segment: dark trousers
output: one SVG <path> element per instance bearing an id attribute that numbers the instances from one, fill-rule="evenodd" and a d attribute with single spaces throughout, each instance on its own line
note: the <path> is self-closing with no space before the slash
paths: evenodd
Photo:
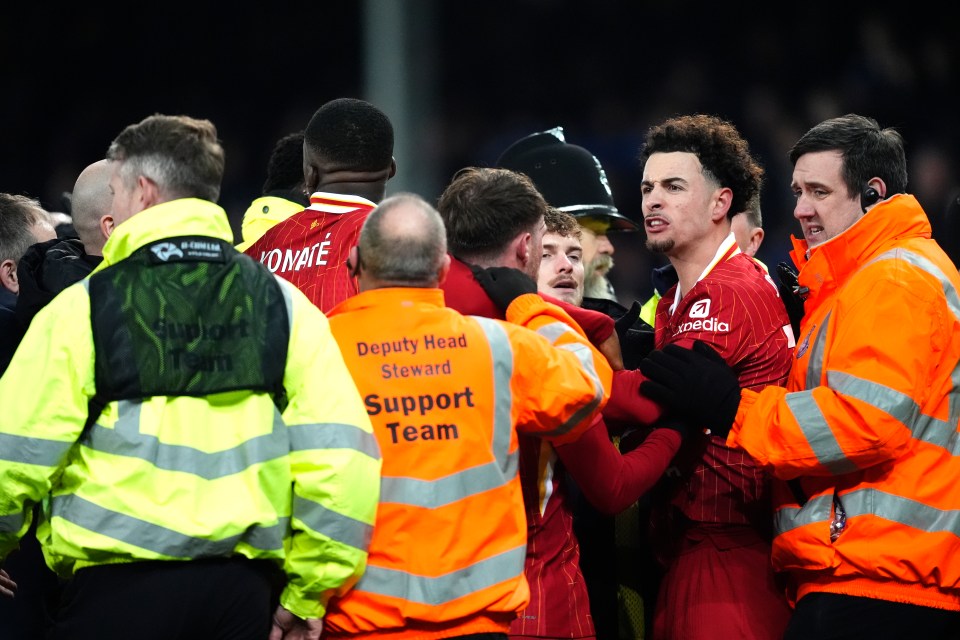
<path id="1" fill-rule="evenodd" d="M 271 562 L 235 558 L 188 561 L 154 561 L 96 566 L 80 570 L 64 587 L 54 626 L 48 640 L 191 640 L 263 640 L 269 636 L 272 617 L 283 581 L 279 568 Z"/>
<path id="2" fill-rule="evenodd" d="M 918 638 L 926 640 L 954 640 L 960 637 L 960 612 L 869 598 L 827 593 L 813 593 L 803 597 L 798 603 L 786 630 L 783 640 L 904 640 Z"/>
<path id="3" fill-rule="evenodd" d="M 18 586 L 15 598 L 10 599 L 0 596 L 0 640 L 43 640 L 52 621 L 52 613 L 59 597 L 60 582 L 57 576 L 46 566 L 40 545 L 36 537 L 36 530 L 39 510 L 35 509 L 32 525 L 20 542 L 19 548 L 11 553 L 6 559 L 3 566 Z"/>

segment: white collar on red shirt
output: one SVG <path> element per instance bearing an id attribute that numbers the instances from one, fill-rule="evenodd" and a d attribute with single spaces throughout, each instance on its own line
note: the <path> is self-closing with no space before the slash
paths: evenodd
<path id="1" fill-rule="evenodd" d="M 359 196 L 354 195 L 336 194 L 324 192 L 315 192 L 310 197 L 310 204 L 307 209 L 329 213 L 348 213 L 359 208 L 367 208 L 371 209 L 376 207 L 376 203 Z"/>
<path id="2" fill-rule="evenodd" d="M 713 269 L 718 264 L 741 252 L 735 238 L 732 231 L 724 240 L 718 248 L 714 256 L 696 281 L 698 282 L 707 276 Z M 674 313 L 682 296 L 679 282 L 678 282 L 675 297 L 668 311 L 671 316 Z"/>

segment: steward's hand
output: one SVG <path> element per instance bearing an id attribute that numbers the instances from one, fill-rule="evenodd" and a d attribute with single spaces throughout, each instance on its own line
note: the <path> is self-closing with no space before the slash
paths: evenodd
<path id="1" fill-rule="evenodd" d="M 302 619 L 297 616 L 282 606 L 278 606 L 273 616 L 273 623 L 268 640 L 320 640 L 323 627 L 323 620 L 315 618 Z"/>
<path id="2" fill-rule="evenodd" d="M 483 268 L 475 266 L 470 266 L 475 278 L 494 303 L 500 310 L 505 312 L 507 308 L 517 297 L 530 293 L 537 293 L 537 283 L 528 275 L 517 269 L 506 267 L 495 267 Z"/>
<path id="3" fill-rule="evenodd" d="M 641 393 L 665 406 L 694 425 L 707 427 L 712 434 L 725 438 L 733 424 L 740 401 L 740 388 L 737 376 L 717 352 L 704 342 L 696 341 L 692 350 L 669 344 L 663 349 L 654 351 L 640 363 L 640 370 L 648 379 L 639 384 Z"/>
<path id="4" fill-rule="evenodd" d="M 804 314 L 804 297 L 807 289 L 799 287 L 797 271 L 785 262 L 780 262 L 777 267 L 777 271 L 779 280 L 778 289 L 793 330 L 795 340 L 799 338 L 800 322 Z"/>
<path id="5" fill-rule="evenodd" d="M 4 570 L 0 569 L 0 595 L 10 598 L 14 598 L 17 587 L 16 583 Z"/>

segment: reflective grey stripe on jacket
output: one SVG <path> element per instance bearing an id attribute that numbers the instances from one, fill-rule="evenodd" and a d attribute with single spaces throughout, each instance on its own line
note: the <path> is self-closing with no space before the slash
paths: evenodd
<path id="1" fill-rule="evenodd" d="M 863 488 L 844 493 L 840 497 L 847 518 L 866 515 L 872 515 L 926 532 L 949 532 L 960 537 L 960 510 L 944 510 L 935 508 L 913 500 L 871 488 Z M 777 535 L 782 534 L 799 527 L 818 522 L 822 523 L 825 539 L 832 519 L 832 493 L 817 496 L 806 503 L 802 508 L 788 507 L 780 509 L 775 516 L 775 528 Z"/>
<path id="2" fill-rule="evenodd" d="M 157 437 L 140 433 L 140 415 L 142 403 L 138 401 L 119 401 L 117 421 L 112 429 L 95 424 L 84 439 L 84 444 L 93 450 L 112 455 L 143 460 L 160 469 L 185 473 L 212 480 L 243 472 L 253 466 L 288 456 L 291 451 L 326 450 L 344 448 L 358 451 L 375 459 L 380 458 L 379 447 L 374 436 L 353 425 L 337 424 L 315 424 L 286 427 L 278 411 L 274 410 L 274 427 L 271 433 L 256 437 L 224 451 L 206 452 L 191 447 L 161 443 Z M 82 513 L 75 512 L 71 506 L 63 505 L 56 515 L 109 537 L 117 537 L 118 530 L 128 536 L 120 539 L 141 546 L 136 540 L 157 540 L 162 548 L 176 548 L 178 557 L 194 557 L 205 554 L 204 548 L 214 543 L 180 535 L 158 535 L 156 525 L 133 519 L 100 507 L 96 513 L 86 506 Z M 344 544 L 363 549 L 368 546 L 371 533 L 370 526 L 297 496 L 294 502 L 294 514 L 316 531 Z M 259 546 L 261 529 L 252 528 L 244 542 L 265 550 L 276 550 L 282 547 L 283 528 L 270 527 L 264 541 L 268 546 Z M 161 553 L 170 554 L 148 545 L 144 547 Z M 103 518 L 99 523 L 93 519 L 94 512 Z"/>
<path id="3" fill-rule="evenodd" d="M 355 588 L 362 591 L 393 597 L 420 604 L 431 605 L 440 605 L 474 593 L 494 585 L 522 575 L 526 548 L 525 544 L 461 569 L 438 577 L 426 577 L 391 569 L 368 565 L 360 581 Z"/>
<path id="4" fill-rule="evenodd" d="M 433 509 L 506 485 L 516 477 L 520 452 L 509 452 L 513 431 L 511 382 L 513 374 L 513 350 L 506 331 L 497 321 L 475 316 L 486 336 L 492 355 L 494 404 L 491 444 L 494 459 L 488 463 L 466 469 L 431 481 L 397 476 L 384 476 L 381 481 L 381 502 Z M 360 591 L 400 598 L 413 602 L 432 605 L 442 604 L 522 575 L 525 555 L 525 544 L 514 549 L 482 560 L 444 576 L 430 577 L 369 565 L 355 588 Z"/>
<path id="5" fill-rule="evenodd" d="M 0 516 L 0 533 L 17 533 L 23 525 L 25 520 L 25 516 L 23 512 Z"/>
<path id="6" fill-rule="evenodd" d="M 374 436 L 353 425 L 339 424 L 318 424 L 286 426 L 275 408 L 272 432 L 245 441 L 229 449 L 211 452 L 203 451 L 187 446 L 162 443 L 156 436 L 140 433 L 141 401 L 117 401 L 118 415 L 114 428 L 106 428 L 96 423 L 81 443 L 96 451 L 112 455 L 143 460 L 160 469 L 185 473 L 211 480 L 239 473 L 253 466 L 286 456 L 292 451 L 320 449 L 352 449 L 379 460 L 379 448 Z"/>
<path id="7" fill-rule="evenodd" d="M 291 452 L 317 450 L 350 449 L 380 460 L 380 451 L 375 436 L 354 425 L 331 423 L 286 425 L 275 406 L 273 410 L 273 427 L 270 433 L 252 438 L 226 450 L 208 452 L 187 446 L 163 443 L 156 436 L 140 433 L 142 401 L 123 400 L 116 403 L 117 419 L 112 429 L 95 423 L 81 440 L 81 444 L 94 451 L 114 456 L 143 460 L 158 469 L 188 474 L 208 480 L 214 480 L 243 472 L 251 467 L 288 456 Z M 219 540 L 197 538 L 100 506 L 74 495 L 55 497 L 51 514 L 98 533 L 168 556 L 188 558 L 229 553 L 240 541 L 263 551 L 282 552 L 284 539 L 289 527 L 289 518 L 280 518 L 278 524 L 264 527 L 252 525 L 242 534 Z M 330 510 L 318 503 L 296 496 L 294 500 L 294 515 L 316 531 L 340 543 L 361 549 L 367 549 L 372 532 L 372 526 Z M 30 450 L 42 449 L 50 460 L 65 454 L 72 444 L 22 438 L 29 441 Z M 286 286 L 281 286 L 291 324 L 292 316 L 290 296 Z M 65 450 L 58 455 L 58 445 Z"/>
<path id="8" fill-rule="evenodd" d="M 593 353 L 589 347 L 582 343 L 568 343 L 556 346 L 557 348 L 572 352 L 578 359 L 582 367 L 594 384 L 595 395 L 591 402 L 578 411 L 572 418 L 555 430 L 542 434 L 546 436 L 553 436 L 566 434 L 585 419 L 587 415 L 594 411 L 603 399 L 603 386 L 595 366 Z M 536 332 L 549 340 L 554 346 L 558 338 L 566 334 L 572 334 L 579 336 L 574 329 L 562 322 L 557 321 L 542 326 Z"/>
<path id="9" fill-rule="evenodd" d="M 0 459 L 11 462 L 54 467 L 59 466 L 74 444 L 73 442 L 35 438 L 5 434 L 0 434 Z"/>
<path id="10" fill-rule="evenodd" d="M 280 518 L 278 524 L 267 527 L 251 527 L 236 535 L 216 540 L 187 535 L 164 526 L 150 523 L 134 516 L 107 509 L 74 494 L 54 496 L 51 510 L 52 516 L 62 518 L 76 525 L 114 539 L 160 554 L 176 558 L 189 559 L 206 556 L 226 556 L 242 542 L 262 551 L 282 553 L 284 537 L 289 526 L 288 518 Z"/>
<path id="11" fill-rule="evenodd" d="M 903 393 L 881 384 L 840 371 L 826 370 L 825 381 L 823 373 L 826 337 L 831 320 L 832 310 L 824 319 L 813 342 L 805 382 L 806 390 L 786 394 L 787 405 L 819 462 L 837 476 L 855 472 L 860 468 L 845 456 L 813 394 L 813 389 L 822 385 L 884 412 L 910 429 L 914 438 L 942 448 L 952 456 L 960 455 L 960 437 L 957 432 L 960 414 L 960 362 L 954 363 L 951 378 L 953 385 L 948 397 L 949 413 L 946 421 L 923 414 L 914 399 Z M 960 535 L 960 512 L 939 510 L 905 498 L 872 489 L 862 489 L 842 494 L 841 501 L 848 517 L 871 514 L 927 531 L 950 531 Z M 782 508 L 776 516 L 776 530 L 778 534 L 812 522 L 829 521 L 832 517 L 832 496 L 828 494 L 811 499 L 802 509 Z M 952 283 L 940 269 L 926 258 L 903 249 L 895 249 L 880 255 L 868 264 L 884 260 L 902 260 L 926 272 L 940 282 L 948 308 L 960 322 L 960 298 Z"/>

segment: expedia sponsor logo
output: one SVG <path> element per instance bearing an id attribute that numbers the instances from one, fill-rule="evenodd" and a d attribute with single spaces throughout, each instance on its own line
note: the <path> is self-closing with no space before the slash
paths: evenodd
<path id="1" fill-rule="evenodd" d="M 703 299 L 695 302 L 690 308 L 687 316 L 692 319 L 702 318 L 706 318 L 709 316 L 710 308 L 710 299 Z"/>
<path id="2" fill-rule="evenodd" d="M 730 323 L 719 321 L 716 317 L 701 319 L 687 321 L 680 324 L 674 333 L 676 335 L 690 331 L 700 331 L 720 333 L 730 332 Z"/>
<path id="3" fill-rule="evenodd" d="M 166 262 L 172 257 L 183 258 L 183 253 L 179 247 L 170 242 L 160 242 L 150 248 L 150 249 L 159 260 Z"/>

